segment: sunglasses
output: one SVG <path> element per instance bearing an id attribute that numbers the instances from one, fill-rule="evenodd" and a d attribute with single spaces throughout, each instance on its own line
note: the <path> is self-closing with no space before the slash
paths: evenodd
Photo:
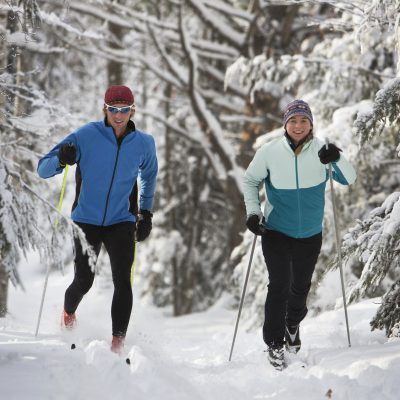
<path id="1" fill-rule="evenodd" d="M 129 112 L 136 107 L 134 106 L 136 105 L 127 106 L 123 107 L 119 107 L 111 106 L 107 104 L 105 104 L 105 108 L 112 113 L 115 114 L 119 112 L 125 114 Z"/>

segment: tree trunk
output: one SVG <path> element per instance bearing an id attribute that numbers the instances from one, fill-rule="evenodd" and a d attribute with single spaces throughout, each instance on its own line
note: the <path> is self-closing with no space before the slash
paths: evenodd
<path id="1" fill-rule="evenodd" d="M 141 109 L 145 109 L 147 105 L 148 97 L 148 88 L 146 68 L 143 66 L 141 69 L 140 76 L 140 80 L 142 88 L 142 90 L 140 102 L 140 107 Z M 149 126 L 148 119 L 149 119 L 147 115 L 146 115 L 142 117 L 142 128 L 146 133 L 147 131 Z M 146 55 L 146 44 L 147 43 L 143 42 L 141 48 L 142 53 L 145 58 Z M 170 85 L 167 85 L 167 87 L 166 91 L 172 92 L 171 91 Z M 168 110 L 170 105 L 167 105 Z M 168 136 L 168 133 L 166 133 L 166 136 Z M 169 109 L 168 114 L 165 115 L 169 115 Z M 135 91 L 134 89 L 134 93 L 135 95 Z M 168 130 L 168 126 L 166 129 Z"/>
<path id="2" fill-rule="evenodd" d="M 0 262 L 0 318 L 4 318 L 7 313 L 7 308 L 9 277 L 9 273 L 6 268 L 5 264 L 1 261 Z M 0 248 L 0 260 L 2 260 L 4 260 L 6 255 L 10 250 L 10 244 L 5 240 L 7 240 L 4 233 L 3 225 L 0 223 L 0 242 L 2 245 Z M 1 195 L 0 198 L 1 201 Z"/>
<path id="3" fill-rule="evenodd" d="M 16 81 L 18 62 L 18 48 L 13 45 L 8 45 L 6 41 L 2 40 L 0 44 L 0 51 L 2 54 L 6 54 L 6 57 L 2 57 L 0 67 L 2 69 L 6 68 L 7 72 L 12 80 L 11 83 L 15 85 Z M 4 263 L 0 261 L 0 317 L 5 317 L 7 313 L 7 301 L 8 293 L 9 275 Z M 0 104 L 0 106 L 4 106 L 6 113 L 0 113 L 1 118 L 7 118 L 7 115 L 14 115 L 16 108 L 16 96 L 11 91 L 7 91 L 4 97 L 4 104 Z M 18 21 L 14 12 L 9 11 L 5 21 L 6 29 L 9 33 L 15 33 L 18 29 Z M 5 236 L 3 227 L 0 223 L 0 242 L 4 244 L 0 249 L 0 260 L 4 260 L 10 248 L 10 246 Z"/>
<path id="4" fill-rule="evenodd" d="M 17 70 L 19 61 L 18 50 L 18 46 L 9 44 L 6 51 L 7 53 L 6 62 L 6 69 L 11 81 L 10 83 L 15 85 L 16 83 Z M 6 102 L 5 106 L 6 110 L 10 115 L 14 115 L 17 108 L 17 103 L 16 105 L 17 98 L 12 91 L 7 91 L 6 98 Z M 11 34 L 18 32 L 18 19 L 13 11 L 9 11 L 7 15 L 6 30 Z"/>
<path id="5" fill-rule="evenodd" d="M 165 126 L 165 190 L 166 204 L 170 204 L 172 202 L 174 194 L 173 189 L 173 179 L 171 171 L 172 165 L 172 160 L 173 142 L 172 133 L 169 127 Z M 179 286 L 180 286 L 179 279 L 179 268 L 178 261 L 174 256 L 171 261 L 172 272 L 172 293 L 173 315 L 176 316 L 180 315 L 181 304 L 179 295 L 180 291 Z M 175 209 L 172 207 L 167 216 L 167 231 L 170 232 L 176 229 Z M 172 92 L 172 88 L 170 84 L 167 84 L 164 93 L 165 98 L 170 99 Z M 170 115 L 170 104 L 167 100 L 165 103 L 164 114 L 167 120 Z"/>
<path id="6" fill-rule="evenodd" d="M 8 290 L 9 276 L 4 264 L 0 262 L 0 318 L 4 318 L 6 316 L 7 312 L 7 304 Z"/>
<path id="7" fill-rule="evenodd" d="M 123 84 L 123 64 L 114 60 L 110 60 L 107 65 L 108 81 L 109 86 L 114 85 L 119 85 Z M 122 42 L 124 36 L 123 33 L 123 29 L 118 25 L 113 24 L 112 22 L 109 22 L 108 27 L 109 33 L 111 37 L 111 40 L 109 44 L 112 48 L 122 49 L 122 46 L 118 44 Z"/>
<path id="8" fill-rule="evenodd" d="M 6 109 L 7 99 L 7 91 L 0 96 L 0 110 L 4 110 Z M 0 54 L 4 54 L 3 55 L 7 53 L 7 44 L 5 40 L 0 36 Z M 3 72 L 6 66 L 6 57 L 0 57 L 0 70 Z M 7 16 L 8 15 L 1 15 L 0 13 L 0 26 L 6 26 Z M 6 119 L 6 117 L 5 112 L 0 112 L 0 126 L 1 126 L 5 123 Z"/>

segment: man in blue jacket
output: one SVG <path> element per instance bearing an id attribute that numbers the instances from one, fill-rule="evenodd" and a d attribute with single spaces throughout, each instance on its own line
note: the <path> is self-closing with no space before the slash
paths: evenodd
<path id="1" fill-rule="evenodd" d="M 134 97 L 131 90 L 125 86 L 112 86 L 107 89 L 104 99 L 104 120 L 89 123 L 77 129 L 58 144 L 38 162 L 38 174 L 43 178 L 48 178 L 61 173 L 66 165 L 76 164 L 76 195 L 72 210 L 72 219 L 83 231 L 89 244 L 98 256 L 103 243 L 110 258 L 114 291 L 111 308 L 112 324 L 112 339 L 111 350 L 119 354 L 123 347 L 132 307 L 132 293 L 130 277 L 135 251 L 134 240 L 143 241 L 148 237 L 152 228 L 152 209 L 158 168 L 155 145 L 153 137 L 136 129 L 133 119 L 135 111 Z M 73 281 L 66 291 L 65 296 L 62 323 L 65 328 L 72 329 L 76 321 L 75 312 L 81 300 L 91 287 L 94 279 L 94 273 L 90 267 L 87 253 L 83 251 L 80 241 L 75 238 L 75 272 Z M 137 213 L 137 190 L 136 180 L 139 175 L 141 183 L 140 187 L 139 210 Z"/>
<path id="2" fill-rule="evenodd" d="M 336 181 L 347 186 L 356 180 L 355 170 L 345 158 L 340 154 L 341 150 L 333 144 L 329 144 L 328 148 L 319 140 L 313 136 L 313 116 L 308 104 L 301 100 L 295 100 L 287 105 L 283 116 L 284 136 L 267 143 L 257 151 L 244 176 L 244 194 L 247 216 L 246 226 L 255 234 L 262 236 L 262 248 L 269 276 L 268 292 L 265 305 L 265 319 L 263 329 L 263 338 L 268 347 L 268 357 L 272 365 L 281 370 L 285 366 L 283 345 L 291 352 L 297 352 L 301 345 L 299 330 L 299 325 L 307 313 L 306 300 L 311 284 L 312 277 L 322 244 L 322 228 L 326 182 L 329 178 L 327 163 L 332 163 L 333 177 Z M 262 213 L 259 199 L 259 186 L 263 182 L 265 186 L 266 198 L 264 213 Z"/>

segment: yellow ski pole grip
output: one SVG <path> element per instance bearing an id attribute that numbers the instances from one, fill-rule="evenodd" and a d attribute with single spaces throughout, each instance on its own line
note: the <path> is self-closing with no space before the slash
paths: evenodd
<path id="1" fill-rule="evenodd" d="M 67 178 L 69 166 L 68 163 L 65 167 L 64 172 L 62 184 L 61 191 L 58 204 L 57 207 L 58 212 L 61 212 L 64 195 L 67 181 Z M 54 227 L 57 228 L 59 221 L 59 215 L 57 215 L 57 216 Z"/>

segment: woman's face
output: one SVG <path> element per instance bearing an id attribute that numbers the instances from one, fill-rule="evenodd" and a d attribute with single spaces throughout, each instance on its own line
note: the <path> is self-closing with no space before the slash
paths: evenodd
<path id="1" fill-rule="evenodd" d="M 296 145 L 309 134 L 312 128 L 312 125 L 309 119 L 302 115 L 295 115 L 289 119 L 286 125 L 286 130 L 288 134 L 292 140 Z"/>

